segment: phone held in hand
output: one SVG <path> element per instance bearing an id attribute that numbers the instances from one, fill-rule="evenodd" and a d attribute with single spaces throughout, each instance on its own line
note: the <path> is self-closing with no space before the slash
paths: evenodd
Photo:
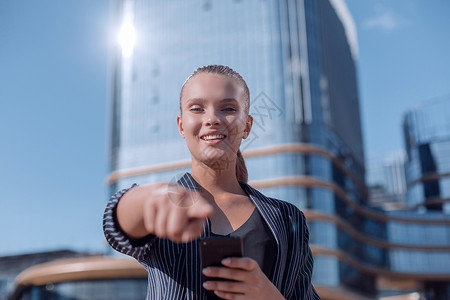
<path id="1" fill-rule="evenodd" d="M 231 257 L 243 257 L 243 246 L 241 238 L 229 237 L 213 237 L 199 240 L 199 250 L 202 268 L 202 269 L 209 266 L 219 266 L 223 267 L 221 262 L 224 258 Z M 202 278 L 202 282 L 209 280 L 215 280 L 214 278 L 207 277 L 203 275 Z M 228 279 L 218 278 L 217 280 L 221 280 L 225 281 Z"/>

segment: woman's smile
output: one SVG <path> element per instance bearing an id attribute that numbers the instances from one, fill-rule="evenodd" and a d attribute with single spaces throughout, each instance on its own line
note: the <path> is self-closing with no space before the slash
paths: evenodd
<path id="1" fill-rule="evenodd" d="M 227 136 L 223 134 L 215 132 L 211 132 L 213 133 L 207 133 L 201 136 L 200 135 L 200 139 L 208 145 L 211 146 L 213 146 L 223 142 L 226 138 Z"/>
<path id="2" fill-rule="evenodd" d="M 223 135 L 205 135 L 200 138 L 206 141 L 217 140 L 221 140 L 225 138 L 227 136 Z"/>

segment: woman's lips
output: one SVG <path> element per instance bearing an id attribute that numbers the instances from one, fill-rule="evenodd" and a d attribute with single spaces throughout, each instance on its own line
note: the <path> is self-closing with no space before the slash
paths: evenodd
<path id="1" fill-rule="evenodd" d="M 215 145 L 223 141 L 226 137 L 226 135 L 218 134 L 210 134 L 202 136 L 201 135 L 201 139 L 206 143 L 209 145 Z"/>
<path id="2" fill-rule="evenodd" d="M 201 137 L 201 139 L 206 141 L 215 140 L 221 140 L 225 138 L 227 136 L 220 134 L 212 134 L 208 135 L 205 135 Z"/>

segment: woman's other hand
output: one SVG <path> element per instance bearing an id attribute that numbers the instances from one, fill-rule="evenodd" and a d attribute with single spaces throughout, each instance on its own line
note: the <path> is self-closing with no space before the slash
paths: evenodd
<path id="1" fill-rule="evenodd" d="M 257 299 L 261 300 L 266 299 L 270 300 L 285 299 L 279 291 L 265 275 L 260 268 L 256 261 L 250 258 L 246 257 L 239 258 L 235 257 L 231 257 L 222 260 L 222 264 L 226 267 L 208 267 L 203 269 L 203 274 L 208 277 L 215 277 L 214 280 L 206 281 L 203 285 L 205 289 L 214 291 L 216 295 L 224 299 Z M 235 280 L 233 281 L 224 281 L 216 280 L 215 278 L 221 278 Z"/>

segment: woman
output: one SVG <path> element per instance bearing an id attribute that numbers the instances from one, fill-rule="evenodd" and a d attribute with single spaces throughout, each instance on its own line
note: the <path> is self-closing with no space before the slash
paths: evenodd
<path id="1" fill-rule="evenodd" d="M 129 189 L 118 192 L 110 200 L 105 210 L 104 223 L 105 236 L 112 247 L 118 251 L 132 256 L 145 266 L 149 274 L 147 299 L 207 299 L 205 290 L 213 291 L 219 297 L 225 299 L 320 299 L 311 283 L 313 261 L 308 242 L 308 232 L 304 216 L 295 206 L 286 202 L 266 197 L 248 185 L 245 163 L 239 149 L 242 139 L 248 138 L 254 121 L 249 114 L 249 91 L 245 82 L 238 73 L 226 66 L 211 65 L 199 68 L 187 79 L 182 88 L 180 98 L 180 115 L 176 116 L 180 134 L 185 140 L 191 154 L 192 164 L 191 174 L 187 173 L 178 181 L 178 186 L 168 184 L 134 185 Z M 198 239 L 217 235 L 241 237 L 244 247 L 244 258 L 229 258 L 222 261 L 224 267 L 209 267 L 201 270 L 198 251 Z M 231 279 L 235 281 L 209 280 L 201 284 L 202 273 L 209 277 Z"/>

